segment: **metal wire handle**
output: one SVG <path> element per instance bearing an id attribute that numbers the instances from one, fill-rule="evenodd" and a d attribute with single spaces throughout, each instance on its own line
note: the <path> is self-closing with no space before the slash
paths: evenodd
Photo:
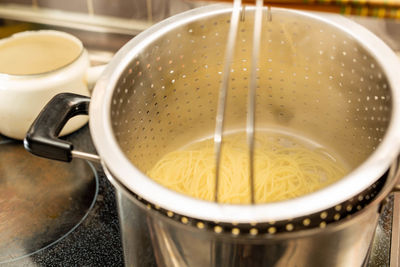
<path id="1" fill-rule="evenodd" d="M 231 18 L 226 49 L 222 81 L 219 93 L 217 116 L 216 117 L 216 126 L 214 136 L 215 164 L 216 168 L 215 177 L 215 194 L 214 196 L 215 202 L 218 202 L 219 181 L 221 161 L 221 154 L 223 135 L 227 91 L 229 84 L 230 69 L 233 57 L 239 20 L 239 18 L 244 21 L 244 7 L 242 10 L 242 15 L 240 16 L 241 0 L 235 0 Z M 254 144 L 255 122 L 255 100 L 257 84 L 257 69 L 260 46 L 262 23 L 263 0 L 256 0 L 256 7 L 254 19 L 253 44 L 252 49 L 252 58 L 250 74 L 250 81 L 248 99 L 248 104 L 246 128 L 249 160 L 249 175 L 251 202 L 253 204 L 255 203 L 254 180 Z M 269 21 L 272 16 L 268 16 Z"/>
<path id="2" fill-rule="evenodd" d="M 215 190 L 215 194 L 214 196 L 215 202 L 218 202 L 218 196 L 219 178 L 220 170 L 221 152 L 223 131 L 224 123 L 227 89 L 229 85 L 230 68 L 233 57 L 239 20 L 240 10 L 241 4 L 241 0 L 234 0 L 233 11 L 231 15 L 230 25 L 226 50 L 225 55 L 223 74 L 222 81 L 219 92 L 218 106 L 216 120 L 216 126 L 214 136 L 215 163 L 216 169 Z"/>
<path id="3" fill-rule="evenodd" d="M 263 0 L 256 0 L 256 7 L 254 20 L 254 24 L 252 54 L 252 58 L 250 74 L 250 82 L 248 100 L 247 123 L 246 129 L 247 135 L 247 141 L 249 149 L 249 175 L 251 199 L 251 203 L 254 204 L 255 202 L 254 194 L 255 196 L 254 187 L 254 145 L 255 123 L 255 102 L 257 83 L 257 68 L 259 55 L 261 35 L 262 24 L 262 20 Z"/>

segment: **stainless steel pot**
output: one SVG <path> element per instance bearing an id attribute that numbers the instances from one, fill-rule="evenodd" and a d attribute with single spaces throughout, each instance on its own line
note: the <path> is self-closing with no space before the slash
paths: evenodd
<path id="1" fill-rule="evenodd" d="M 147 248 L 151 247 L 151 253 L 160 266 L 322 266 L 361 266 L 366 257 L 376 224 L 381 204 L 396 182 L 397 161 L 400 145 L 400 116 L 399 112 L 400 64 L 394 54 L 382 41 L 360 26 L 340 16 L 318 15 L 281 9 L 272 9 L 272 20 L 265 19 L 262 31 L 256 111 L 256 129 L 275 128 L 308 138 L 333 148 L 350 166 L 351 172 L 335 184 L 311 194 L 291 200 L 267 204 L 247 205 L 232 205 L 207 202 L 176 193 L 158 184 L 146 176 L 145 172 L 163 155 L 184 145 L 212 134 L 214 129 L 218 87 L 222 68 L 231 6 L 217 5 L 193 10 L 170 18 L 150 28 L 133 39 L 118 52 L 96 85 L 89 109 L 91 134 L 107 176 L 116 187 L 126 263 L 143 267 Z M 61 94 L 54 99 L 38 118 L 28 133 L 25 143 L 27 149 L 36 154 L 60 160 L 69 160 L 73 157 L 88 157 L 94 160 L 96 156 L 73 150 L 73 146 L 56 138 L 67 118 L 88 111 L 89 98 Z M 228 97 L 226 127 L 228 131 L 241 129 L 246 118 L 247 78 L 250 61 L 253 8 L 247 8 L 240 23 Z"/>

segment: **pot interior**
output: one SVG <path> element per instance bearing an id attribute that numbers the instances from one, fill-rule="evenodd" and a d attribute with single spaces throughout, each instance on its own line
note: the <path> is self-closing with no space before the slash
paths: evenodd
<path id="1" fill-rule="evenodd" d="M 384 72 L 373 55 L 361 43 L 342 28 L 312 17 L 273 8 L 271 21 L 267 20 L 266 9 L 263 18 L 261 45 L 257 75 L 256 126 L 258 130 L 278 129 L 290 135 L 296 135 L 326 147 L 341 159 L 352 170 L 365 161 L 377 147 L 388 129 L 392 109 L 391 90 Z M 182 21 L 171 22 L 171 26 L 153 34 L 124 70 L 117 83 L 112 99 L 110 114 L 114 135 L 127 158 L 139 169 L 145 173 L 165 154 L 193 142 L 214 135 L 215 120 L 230 18 L 230 12 L 226 10 Z M 245 11 L 245 19 L 239 23 L 234 58 L 231 69 L 225 116 L 225 131 L 245 130 L 246 123 L 247 97 L 250 73 L 254 10 L 250 8 Z"/>

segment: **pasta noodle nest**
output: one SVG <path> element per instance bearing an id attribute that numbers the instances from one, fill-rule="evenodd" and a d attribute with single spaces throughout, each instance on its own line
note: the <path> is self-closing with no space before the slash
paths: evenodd
<path id="1" fill-rule="evenodd" d="M 255 138 L 254 161 L 254 197 L 256 203 L 263 203 L 281 201 L 298 197 L 314 192 L 333 183 L 344 176 L 347 172 L 345 167 L 322 148 L 311 148 L 291 137 L 285 137 L 263 133 L 257 133 Z M 215 189 L 215 163 L 214 144 L 212 138 L 188 146 L 183 149 L 171 152 L 162 157 L 147 174 L 157 182 L 177 192 L 204 200 L 213 201 Z M 249 154 L 244 133 L 225 135 L 222 148 L 219 183 L 218 201 L 222 203 L 241 204 L 250 203 Z"/>

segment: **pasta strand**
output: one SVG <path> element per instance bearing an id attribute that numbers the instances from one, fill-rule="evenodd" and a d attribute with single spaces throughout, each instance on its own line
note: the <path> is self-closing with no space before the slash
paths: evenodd
<path id="1" fill-rule="evenodd" d="M 305 145 L 291 137 L 273 135 L 261 132 L 256 134 L 254 162 L 255 170 L 255 203 L 263 203 L 286 200 L 304 195 L 318 190 L 331 184 L 344 176 L 348 171 L 338 160 L 333 157 L 323 148 L 311 148 Z M 204 200 L 213 201 L 215 186 L 215 167 L 213 139 L 203 141 L 193 144 L 182 150 L 173 151 L 161 158 L 147 174 L 157 182 L 180 193 Z M 227 135 L 224 139 L 222 150 L 220 183 L 218 195 L 220 203 L 245 204 L 250 203 L 249 173 L 248 158 L 248 149 L 244 133 L 237 133 L 231 135 Z"/>

